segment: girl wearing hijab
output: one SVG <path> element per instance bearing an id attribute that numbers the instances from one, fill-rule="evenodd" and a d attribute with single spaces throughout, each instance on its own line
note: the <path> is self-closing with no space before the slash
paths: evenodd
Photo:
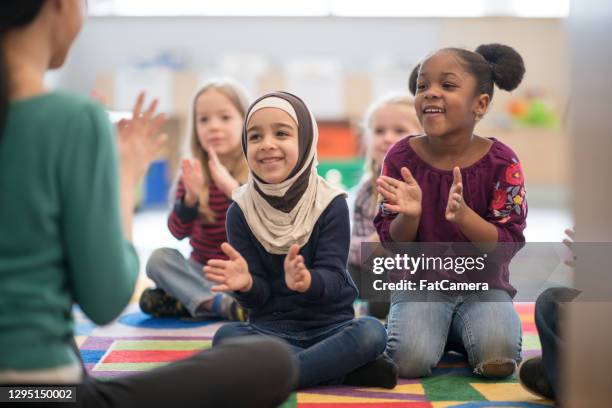
<path id="1" fill-rule="evenodd" d="M 229 260 L 210 260 L 204 268 L 207 278 L 215 282 L 214 291 L 231 291 L 240 304 L 248 310 L 250 323 L 227 323 L 215 333 L 213 348 L 237 336 L 263 335 L 283 339 L 291 345 L 299 364 L 299 389 L 322 384 L 341 384 L 393 388 L 397 380 L 397 369 L 393 362 L 383 356 L 387 332 L 379 321 L 370 317 L 355 319 L 352 305 L 357 295 L 356 287 L 346 270 L 350 239 L 349 214 L 345 193 L 333 187 L 317 175 L 317 124 L 301 98 L 285 92 L 274 92 L 263 96 L 254 102 L 247 112 L 242 139 L 242 146 L 250 171 L 248 182 L 235 191 L 227 216 L 228 242 L 221 245 Z"/>

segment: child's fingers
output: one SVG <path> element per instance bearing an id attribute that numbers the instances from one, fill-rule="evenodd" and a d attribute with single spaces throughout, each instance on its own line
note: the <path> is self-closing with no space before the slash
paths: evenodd
<path id="1" fill-rule="evenodd" d="M 224 268 L 209 266 L 208 265 L 203 267 L 203 271 L 208 274 L 213 274 L 223 276 L 225 276 L 227 272 L 225 271 L 228 271 Z"/>
<path id="2" fill-rule="evenodd" d="M 299 246 L 297 244 L 293 244 L 290 248 L 287 256 L 289 257 L 289 260 L 294 260 L 298 254 L 299 250 Z"/>
<path id="3" fill-rule="evenodd" d="M 410 171 L 407 167 L 402 167 L 400 171 L 403 179 L 407 184 L 412 184 L 416 183 L 416 181 L 412 175 Z"/>
<path id="4" fill-rule="evenodd" d="M 382 181 L 377 181 L 377 188 L 379 191 L 382 190 L 387 192 L 388 193 L 395 194 L 398 190 L 398 188 L 396 188 L 389 184 L 381 180 Z"/>
<path id="5" fill-rule="evenodd" d="M 575 233 L 574 229 L 570 228 L 566 229 L 565 228 L 564 232 L 571 240 L 575 240 Z"/>
<path id="6" fill-rule="evenodd" d="M 384 189 L 380 186 L 377 186 L 377 191 L 382 195 L 384 199 L 395 202 L 397 201 L 397 196 L 396 194 Z"/>
<path id="7" fill-rule="evenodd" d="M 194 160 L 193 165 L 194 174 L 195 173 L 200 175 L 202 174 L 202 170 L 200 161 L 198 160 Z"/>
<path id="8" fill-rule="evenodd" d="M 463 184 L 460 182 L 455 185 L 455 193 L 462 195 L 463 193 Z"/>
<path id="9" fill-rule="evenodd" d="M 205 278 L 215 283 L 221 284 L 226 282 L 227 280 L 228 279 L 224 276 L 211 273 L 205 273 Z"/>
<path id="10" fill-rule="evenodd" d="M 230 291 L 230 289 L 228 285 L 224 284 L 220 285 L 216 285 L 212 287 L 211 286 L 211 291 L 214 292 L 226 292 Z"/>
<path id="11" fill-rule="evenodd" d="M 189 159 L 186 158 L 182 160 L 181 165 L 182 169 L 184 174 L 191 174 L 192 167 L 191 162 Z"/>
<path id="12" fill-rule="evenodd" d="M 383 203 L 383 207 L 387 210 L 391 212 L 400 212 L 400 208 L 399 206 L 387 203 Z"/>
<path id="13" fill-rule="evenodd" d="M 400 187 L 403 183 L 403 182 L 387 176 L 381 176 L 377 178 L 377 184 L 380 185 L 384 186 L 387 190 L 391 190 L 392 191 Z"/>
<path id="14" fill-rule="evenodd" d="M 229 243 L 225 242 L 221 245 L 222 252 L 223 251 L 230 259 L 231 260 L 237 260 L 241 258 L 241 257 L 240 253 L 233 248 Z"/>
<path id="15" fill-rule="evenodd" d="M 300 261 L 299 261 L 296 256 L 295 258 L 289 260 L 289 263 L 291 267 L 296 269 Z"/>
<path id="16" fill-rule="evenodd" d="M 207 150 L 209 157 L 214 164 L 217 165 L 219 164 L 219 160 L 217 155 L 215 151 L 212 147 L 208 147 Z"/>
<path id="17" fill-rule="evenodd" d="M 150 120 L 154 113 L 157 107 L 159 101 L 156 97 L 150 104 L 147 110 L 144 112 L 143 119 L 147 122 Z"/>
<path id="18" fill-rule="evenodd" d="M 211 259 L 207 261 L 207 265 L 210 266 L 220 268 L 226 268 L 228 263 L 228 261 L 227 260 L 217 259 Z"/>
<path id="19" fill-rule="evenodd" d="M 461 172 L 459 167 L 455 166 L 453 169 L 453 184 L 463 183 L 462 182 L 462 177 Z"/>

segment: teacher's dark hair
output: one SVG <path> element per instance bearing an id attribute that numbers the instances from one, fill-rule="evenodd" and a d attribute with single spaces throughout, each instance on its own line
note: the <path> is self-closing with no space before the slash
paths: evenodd
<path id="1" fill-rule="evenodd" d="M 1 0 L 0 3 L 0 139 L 6 124 L 6 118 L 9 101 L 9 87 L 10 75 L 3 47 L 5 34 L 12 29 L 28 25 L 37 17 L 43 5 L 45 0 Z"/>

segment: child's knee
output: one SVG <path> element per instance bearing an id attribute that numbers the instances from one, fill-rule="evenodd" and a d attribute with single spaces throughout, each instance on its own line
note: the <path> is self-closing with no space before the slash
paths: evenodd
<path id="1" fill-rule="evenodd" d="M 423 377 L 431 375 L 433 368 L 437 365 L 439 358 L 431 354 L 428 355 L 415 352 L 410 353 L 405 351 L 401 353 L 395 353 L 393 360 L 397 364 L 399 371 L 399 376 L 403 378 L 414 378 Z"/>
<path id="2" fill-rule="evenodd" d="M 213 347 L 219 344 L 228 339 L 247 335 L 247 328 L 244 323 L 226 323 L 217 330 L 214 335 L 212 342 Z"/>
<path id="3" fill-rule="evenodd" d="M 440 358 L 439 350 L 435 350 L 435 348 L 420 342 L 413 342 L 406 340 L 400 340 L 392 344 L 390 343 L 387 348 L 387 352 L 390 358 L 392 358 L 399 368 L 399 375 L 403 378 L 415 378 L 427 376 L 431 374 L 432 370 L 437 364 Z"/>
<path id="4" fill-rule="evenodd" d="M 151 279 L 155 281 L 167 263 L 170 256 L 172 250 L 168 248 L 158 248 L 151 254 L 147 261 L 145 269 L 147 276 Z"/>
<path id="5" fill-rule="evenodd" d="M 486 365 L 498 365 L 505 366 L 508 371 L 507 373 L 498 375 L 490 375 L 494 377 L 504 377 L 510 375 L 514 370 L 510 370 L 511 365 L 513 368 L 521 359 L 521 342 L 520 338 L 512 335 L 500 335 L 498 336 L 488 336 L 485 341 L 480 344 L 473 355 L 470 356 L 470 362 L 474 370 L 478 374 L 487 375 L 485 371 Z"/>
<path id="6" fill-rule="evenodd" d="M 377 357 L 384 352 L 387 342 L 387 333 L 384 327 L 377 319 L 367 316 L 358 319 L 358 323 L 360 326 L 361 347 L 364 353 L 371 354 L 373 359 Z"/>

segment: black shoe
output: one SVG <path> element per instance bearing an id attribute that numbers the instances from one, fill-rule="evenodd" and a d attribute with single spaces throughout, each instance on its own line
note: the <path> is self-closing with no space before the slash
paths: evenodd
<path id="1" fill-rule="evenodd" d="M 170 295 L 163 290 L 158 288 L 147 288 L 142 292 L 139 302 L 140 307 L 143 312 L 156 317 L 187 317 L 191 315 L 189 313 L 180 301 Z"/>
<path id="2" fill-rule="evenodd" d="M 542 398 L 554 399 L 554 392 L 549 380 L 548 379 L 545 372 L 543 362 L 541 356 L 537 356 L 523 361 L 518 370 L 518 379 L 521 385 L 529 392 Z"/>
<path id="3" fill-rule="evenodd" d="M 390 389 L 392 389 L 396 386 L 398 378 L 399 370 L 397 366 L 391 359 L 384 355 L 381 355 L 375 360 L 353 371 L 345 376 L 343 383 L 345 385 L 368 387 L 380 387 Z"/>

